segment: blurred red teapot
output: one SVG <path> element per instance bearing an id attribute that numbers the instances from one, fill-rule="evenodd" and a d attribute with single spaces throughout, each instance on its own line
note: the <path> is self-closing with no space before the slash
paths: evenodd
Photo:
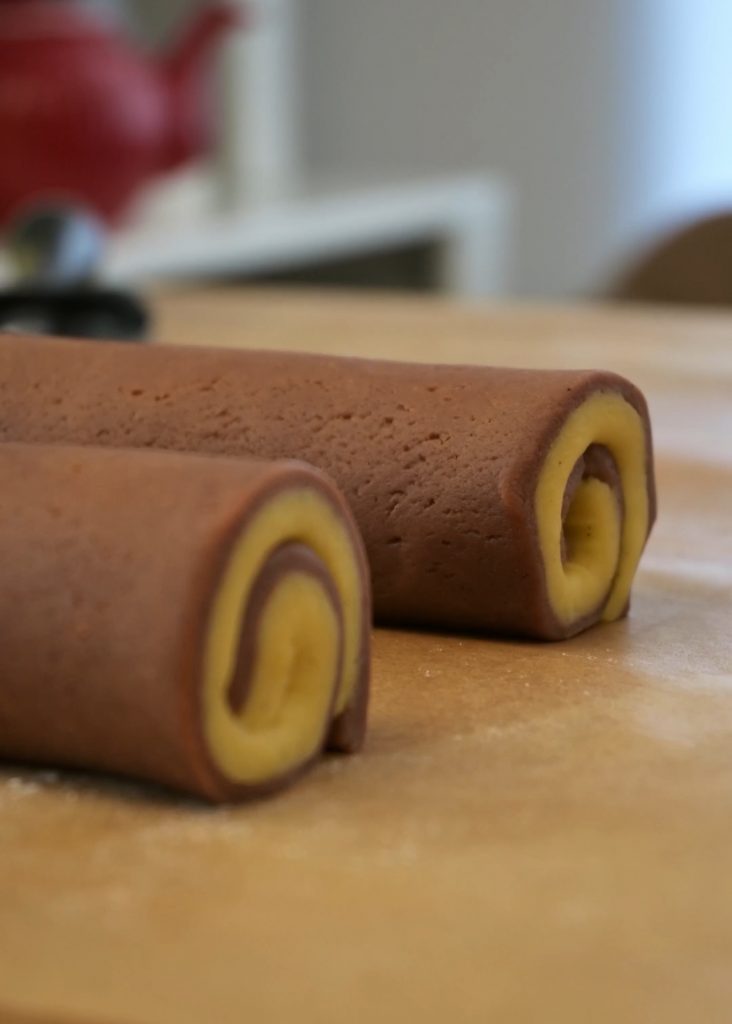
<path id="1" fill-rule="evenodd" d="M 150 179 L 181 164 L 204 151 L 210 138 L 210 119 L 206 101 L 206 74 L 213 45 L 227 28 L 242 21 L 238 10 L 219 2 L 204 8 L 188 27 L 171 53 L 153 59 L 139 52 L 95 12 L 73 0 L 0 0 L 0 138 L 3 142 L 0 163 L 0 222 L 5 222 L 28 204 L 54 197 L 83 203 L 111 222 L 119 217 L 137 190 Z"/>

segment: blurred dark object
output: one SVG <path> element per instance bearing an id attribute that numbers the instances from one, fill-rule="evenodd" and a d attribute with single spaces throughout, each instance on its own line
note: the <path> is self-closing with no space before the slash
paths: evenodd
<path id="1" fill-rule="evenodd" d="M 92 338 L 102 340 L 134 341 L 143 339 L 148 326 L 148 316 L 139 299 L 132 295 L 113 290 L 84 287 L 60 290 L 29 287 L 0 292 L 0 329 L 80 338 Z"/>
<path id="2" fill-rule="evenodd" d="M 52 287 L 74 286 L 92 278 L 104 255 L 104 230 L 97 217 L 83 209 L 59 206 L 42 207 L 11 224 L 7 237 L 8 254 L 19 277 L 33 280 L 34 284 Z"/>
<path id="3" fill-rule="evenodd" d="M 685 226 L 658 242 L 623 275 L 611 289 L 610 297 L 628 301 L 693 305 L 732 306 L 732 213 L 720 213 L 694 222 Z"/>
<path id="4" fill-rule="evenodd" d="M 155 60 L 142 55 L 94 11 L 77 0 L 0 0 L 0 130 L 4 142 L 0 169 L 0 222 L 5 222 L 29 204 L 56 198 L 85 204 L 111 223 L 121 215 L 138 189 L 155 176 L 180 165 L 206 150 L 210 136 L 210 114 L 206 102 L 206 73 L 212 48 L 225 29 L 241 21 L 237 10 L 222 3 L 212 3 L 199 13 L 170 54 Z"/>
<path id="5" fill-rule="evenodd" d="M 95 286 L 94 275 L 104 253 L 104 229 L 100 221 L 89 212 L 69 207 L 49 207 L 40 209 L 13 224 L 7 234 L 6 243 L 7 254 L 17 274 L 17 286 L 0 292 L 0 329 L 78 337 L 121 340 L 141 340 L 146 333 L 149 322 L 148 313 L 140 300 L 128 292 Z"/>

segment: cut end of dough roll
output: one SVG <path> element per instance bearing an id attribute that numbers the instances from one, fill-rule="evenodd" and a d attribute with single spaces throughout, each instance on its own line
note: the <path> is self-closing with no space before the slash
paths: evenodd
<path id="1" fill-rule="evenodd" d="M 535 512 L 539 545 L 545 575 L 548 603 L 561 631 L 567 636 L 585 627 L 591 621 L 612 621 L 622 616 L 628 607 L 631 585 L 651 525 L 653 513 L 649 488 L 649 436 L 642 416 L 622 394 L 607 390 L 592 393 L 568 416 L 550 448 L 541 469 L 535 494 Z"/>
<path id="2" fill-rule="evenodd" d="M 203 734 L 207 751 L 218 773 L 231 785 L 267 788 L 299 771 L 326 746 L 334 723 L 349 715 L 360 716 L 364 697 L 368 617 L 363 562 L 356 535 L 328 494 L 314 487 L 304 474 L 266 493 L 247 516 L 234 539 L 210 609 L 202 665 Z M 361 721 L 349 730 L 350 749 L 361 744 L 365 722 Z"/>

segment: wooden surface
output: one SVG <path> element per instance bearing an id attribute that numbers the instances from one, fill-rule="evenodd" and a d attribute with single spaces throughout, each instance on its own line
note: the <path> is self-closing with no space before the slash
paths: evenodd
<path id="1" fill-rule="evenodd" d="M 159 298 L 159 333 L 173 339 L 205 343 L 263 345 L 431 360 L 610 367 L 630 375 L 648 393 L 656 431 L 661 514 L 638 579 L 631 619 L 550 647 L 417 633 L 376 633 L 374 699 L 369 746 L 360 758 L 328 760 L 300 785 L 278 799 L 239 809 L 211 810 L 149 790 L 76 776 L 6 769 L 0 778 L 0 1004 L 47 1019 L 155 1024 L 199 1022 L 451 1022 L 729 1022 L 732 1012 L 732 317 L 581 309 L 463 310 L 429 301 L 354 299 L 224 291 Z"/>

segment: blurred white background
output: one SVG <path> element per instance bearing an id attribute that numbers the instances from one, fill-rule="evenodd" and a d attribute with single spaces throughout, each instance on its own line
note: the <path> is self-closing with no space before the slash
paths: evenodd
<path id="1" fill-rule="evenodd" d="M 729 202 L 732 194 L 732 130 L 729 119 L 732 84 L 732 4 L 725 0 L 409 0 L 291 0 L 297 29 L 291 67 L 293 130 L 290 171 L 297 177 L 388 181 L 451 174 L 483 174 L 507 181 L 514 197 L 502 289 L 522 296 L 559 296 L 602 292 L 617 270 L 653 236 L 688 215 Z M 195 4 L 186 0 L 130 0 L 126 12 L 131 25 L 153 42 L 163 39 Z"/>

